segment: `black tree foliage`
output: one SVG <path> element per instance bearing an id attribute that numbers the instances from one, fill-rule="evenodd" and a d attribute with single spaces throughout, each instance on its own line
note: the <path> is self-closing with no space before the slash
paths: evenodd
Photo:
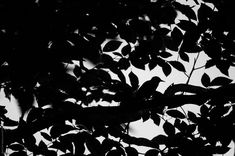
<path id="1" fill-rule="evenodd" d="M 147 156 L 211 156 L 215 154 L 223 154 L 229 151 L 229 144 L 235 140 L 235 85 L 230 71 L 235 65 L 235 27 L 233 19 L 234 11 L 232 0 L 186 0 L 186 2 L 179 0 L 98 0 L 94 1 L 86 0 L 1 0 L 0 5 L 0 86 L 7 98 L 15 97 L 23 114 L 18 123 L 6 117 L 7 110 L 0 105 L 1 133 L 1 155 L 22 155 L 101 156 L 136 156 L 141 154 Z M 153 120 L 154 124 L 158 126 L 162 123 L 164 134 L 157 134 L 150 140 L 129 135 L 130 123 L 139 120 Z M 186 83 L 174 83 L 170 85 L 163 91 L 158 90 L 168 77 L 175 73 L 184 74 L 187 78 Z M 148 77 L 143 83 L 134 69 L 155 71 L 156 67 L 161 70 L 163 77 L 158 73 L 152 77 Z M 203 71 L 199 84 L 192 83 L 191 79 L 194 75 L 194 71 Z M 212 79 L 208 72 L 213 66 L 222 74 Z M 182 106 L 192 104 L 199 108 L 199 112 L 184 110 Z M 149 147 L 147 153 L 142 153 L 133 145 Z M 197 66 L 200 59 L 204 59 L 204 66 Z M 91 68 L 86 65 L 87 60 L 93 64 Z M 41 136 L 42 140 L 37 141 L 36 134 Z M 200 54 L 207 55 L 207 58 L 201 58 Z M 184 18 L 179 17 L 184 14 Z"/>

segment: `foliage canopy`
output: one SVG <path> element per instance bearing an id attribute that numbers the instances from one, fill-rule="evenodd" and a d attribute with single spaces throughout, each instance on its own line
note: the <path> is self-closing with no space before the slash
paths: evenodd
<path id="1" fill-rule="evenodd" d="M 150 147 L 148 151 L 142 155 L 149 156 L 157 155 L 166 156 L 207 156 L 226 153 L 229 149 L 228 145 L 235 139 L 235 115 L 234 94 L 235 86 L 229 71 L 235 64 L 235 43 L 234 24 L 231 18 L 234 13 L 233 5 L 231 0 L 189 0 L 185 2 L 180 0 L 100 0 L 93 1 L 87 0 L 26 0 L 22 1 L 14 0 L 5 0 L 0 2 L 0 84 L 7 98 L 13 97 L 17 99 L 23 114 L 18 123 L 6 117 L 6 107 L 0 106 L 0 116 L 4 126 L 17 127 L 13 129 L 2 128 L 4 132 L 2 146 L 2 155 L 11 149 L 11 156 L 20 155 L 59 155 L 68 156 L 72 155 L 81 156 L 85 155 L 94 156 L 138 156 L 138 150 L 133 145 Z M 140 119 L 145 120 L 152 120 L 158 126 L 162 123 L 165 134 L 157 134 L 152 140 L 130 136 L 129 131 L 129 124 Z M 163 91 L 159 91 L 160 85 L 174 73 L 185 75 L 187 79 L 185 83 L 171 84 Z M 164 76 L 160 77 L 158 73 L 142 83 L 134 69 L 155 71 L 159 67 Z M 191 80 L 195 71 L 204 71 L 200 78 L 201 84 L 193 84 Z M 192 104 L 198 106 L 201 111 L 197 112 L 183 110 L 183 105 Z M 207 72 L 212 68 L 217 68 L 221 74 L 214 78 Z M 207 56 L 202 67 L 196 66 L 202 54 Z M 84 63 L 87 59 L 96 65 L 92 68 L 88 68 Z M 43 139 L 38 144 L 35 137 L 36 133 L 41 135 Z M 178 19 L 179 15 L 184 15 L 183 19 Z M 95 102 L 99 106 L 94 106 Z"/>

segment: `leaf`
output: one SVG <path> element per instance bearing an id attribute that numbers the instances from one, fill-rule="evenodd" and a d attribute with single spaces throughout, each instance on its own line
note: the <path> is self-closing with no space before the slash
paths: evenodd
<path id="1" fill-rule="evenodd" d="M 126 70 L 130 67 L 130 63 L 129 60 L 125 58 L 121 58 L 118 62 L 118 64 L 117 64 L 120 70 L 121 68 L 121 70 L 124 69 L 122 70 Z"/>
<path id="2" fill-rule="evenodd" d="M 121 50 L 121 53 L 125 56 L 129 54 L 131 52 L 131 48 L 130 44 L 125 45 Z"/>
<path id="3" fill-rule="evenodd" d="M 196 14 L 195 13 L 191 7 L 187 5 L 181 4 L 177 2 L 173 3 L 176 9 L 180 11 L 181 13 L 185 15 L 190 19 L 197 20 Z"/>
<path id="4" fill-rule="evenodd" d="M 201 117 L 202 116 L 207 116 L 209 112 L 209 108 L 205 105 L 202 105 L 200 108 Z"/>
<path id="5" fill-rule="evenodd" d="M 58 149 L 56 150 L 61 150 L 62 152 L 66 152 L 67 149 L 65 145 L 64 147 L 64 144 L 58 141 L 54 141 L 52 145 L 49 146 L 49 148 Z M 75 145 L 75 149 L 79 148 L 79 150 L 82 150 L 82 148 L 76 144 Z M 84 149 L 85 151 L 85 148 Z"/>
<path id="6" fill-rule="evenodd" d="M 233 80 L 225 77 L 217 77 L 211 81 L 210 86 L 219 86 L 226 85 L 230 84 Z"/>
<path id="7" fill-rule="evenodd" d="M 0 106 L 0 115 L 2 116 L 8 112 L 5 107 L 6 106 Z"/>
<path id="8" fill-rule="evenodd" d="M 220 72 L 227 76 L 229 76 L 229 70 L 230 66 L 229 62 L 223 61 L 219 62 L 217 65 L 216 63 L 216 67 L 220 70 Z"/>
<path id="9" fill-rule="evenodd" d="M 179 46 L 183 39 L 183 35 L 181 31 L 181 30 L 178 29 L 180 28 L 175 27 L 171 33 L 171 36 L 173 40 L 173 42 L 177 48 Z"/>
<path id="10" fill-rule="evenodd" d="M 114 40 L 110 40 L 112 41 L 107 42 L 103 48 L 103 51 L 106 52 L 112 52 L 118 49 L 122 43 L 121 41 Z"/>
<path id="11" fill-rule="evenodd" d="M 199 4 L 198 0 L 194 0 L 194 1 L 198 6 Z"/>
<path id="12" fill-rule="evenodd" d="M 185 68 L 182 63 L 181 63 L 177 61 L 169 61 L 170 64 L 176 69 L 182 72 L 186 72 Z"/>
<path id="13" fill-rule="evenodd" d="M 226 146 L 216 146 L 215 149 L 216 154 L 222 154 L 222 155 L 228 152 L 231 148 Z"/>
<path id="14" fill-rule="evenodd" d="M 200 8 L 198 10 L 198 19 L 200 23 L 205 24 L 205 23 L 208 19 L 213 13 L 212 9 L 210 7 L 203 3 L 201 3 Z"/>
<path id="15" fill-rule="evenodd" d="M 165 27 L 158 29 L 160 32 L 159 33 L 163 36 L 167 35 L 171 30 L 167 28 L 163 28 Z"/>
<path id="16" fill-rule="evenodd" d="M 5 118 L 2 120 L 4 120 L 3 125 L 6 126 L 10 126 L 8 127 L 14 126 L 18 126 L 19 123 L 18 122 L 11 119 L 7 117 L 3 117 Z"/>
<path id="17" fill-rule="evenodd" d="M 189 62 L 189 55 L 188 57 L 187 53 L 183 52 L 179 52 L 179 54 L 180 58 L 184 61 Z"/>
<path id="18" fill-rule="evenodd" d="M 130 55 L 130 60 L 133 66 L 139 69 L 145 70 L 145 63 L 142 58 L 138 58 L 138 55 L 137 57 L 134 53 L 133 55 Z"/>
<path id="19" fill-rule="evenodd" d="M 86 142 L 87 149 L 93 154 L 98 155 L 100 155 L 101 151 L 101 145 L 99 141 L 95 138 L 89 137 Z"/>
<path id="20" fill-rule="evenodd" d="M 129 76 L 130 81 L 131 85 L 134 89 L 137 89 L 139 86 L 139 80 L 137 76 L 131 71 L 128 76 Z"/>
<path id="21" fill-rule="evenodd" d="M 172 71 L 172 69 L 170 65 L 166 62 L 162 65 L 163 74 L 164 73 L 166 77 L 169 76 Z"/>
<path id="22" fill-rule="evenodd" d="M 160 116 L 156 113 L 152 113 L 151 116 L 152 121 L 153 119 L 154 125 L 155 123 L 158 127 L 160 124 L 161 120 Z"/>
<path id="23" fill-rule="evenodd" d="M 82 75 L 82 71 L 81 67 L 80 67 L 77 65 L 76 64 L 73 70 L 73 72 L 76 77 L 80 77 Z"/>
<path id="24" fill-rule="evenodd" d="M 37 108 L 33 107 L 29 112 L 27 118 L 27 122 L 33 122 L 33 121 L 38 119 L 42 114 L 42 112 L 43 112 L 41 108 Z"/>
<path id="25" fill-rule="evenodd" d="M 168 110 L 166 113 L 172 117 L 177 118 L 184 119 L 185 117 L 185 115 L 181 112 L 175 109 L 171 109 L 173 110 Z"/>
<path id="26" fill-rule="evenodd" d="M 159 153 L 159 151 L 155 149 L 151 149 L 147 151 L 144 156 L 157 156 Z"/>
<path id="27" fill-rule="evenodd" d="M 20 151 L 18 152 L 14 152 L 9 155 L 11 156 L 28 156 L 26 152 L 24 151 Z"/>
<path id="28" fill-rule="evenodd" d="M 172 54 L 168 52 L 164 51 L 165 52 L 161 52 L 160 55 L 160 56 L 164 58 L 168 58 L 172 56 Z"/>
<path id="29" fill-rule="evenodd" d="M 186 20 L 180 20 L 180 23 L 177 24 L 182 30 L 187 31 L 191 31 L 195 30 L 196 26 L 193 22 Z"/>
<path id="30" fill-rule="evenodd" d="M 148 65 L 149 69 L 152 70 L 158 65 L 158 63 L 156 59 L 151 59 Z"/>
<path id="31" fill-rule="evenodd" d="M 123 141 L 124 142 L 128 144 L 133 144 L 139 146 L 153 147 L 157 147 L 153 144 L 153 142 L 146 138 L 139 137 L 141 138 L 133 137 L 132 136 L 125 134 L 127 135 L 123 135 L 122 137 Z"/>
<path id="32" fill-rule="evenodd" d="M 117 52 L 115 52 L 111 53 L 122 58 L 123 57 L 121 53 Z"/>
<path id="33" fill-rule="evenodd" d="M 45 151 L 46 149 L 47 151 L 47 144 L 46 146 L 45 142 L 41 141 L 39 143 L 39 147 L 40 149 Z"/>
<path id="34" fill-rule="evenodd" d="M 63 124 L 56 124 L 54 125 L 53 125 L 50 131 L 50 134 L 52 138 L 56 138 L 60 136 L 65 133 L 69 132 L 69 131 L 74 129 L 72 126 Z"/>
<path id="35" fill-rule="evenodd" d="M 109 151 L 106 155 L 107 156 L 122 156 L 122 152 L 119 150 L 113 150 Z"/>
<path id="36" fill-rule="evenodd" d="M 44 132 L 41 132 L 41 134 L 46 140 L 51 141 L 52 141 L 52 139 L 50 135 Z"/>
<path id="37" fill-rule="evenodd" d="M 148 111 L 143 111 L 141 115 L 143 122 L 147 121 L 150 117 L 150 112 Z"/>
<path id="38" fill-rule="evenodd" d="M 117 73 L 117 75 L 121 82 L 126 83 L 126 78 L 121 70 L 115 70 L 115 72 L 112 70 L 116 75 Z"/>
<path id="39" fill-rule="evenodd" d="M 205 67 L 207 69 L 215 65 L 215 61 L 212 59 L 208 60 L 207 61 Z"/>
<path id="40" fill-rule="evenodd" d="M 175 133 L 175 128 L 172 124 L 167 121 L 163 124 L 163 129 L 165 133 L 169 136 L 173 136 Z"/>
<path id="41" fill-rule="evenodd" d="M 202 75 L 201 81 L 202 85 L 206 87 L 208 87 L 211 83 L 210 77 L 205 73 Z"/>
<path id="42" fill-rule="evenodd" d="M 165 144 L 167 144 L 168 140 L 168 136 L 166 136 L 161 134 L 157 136 L 156 136 L 151 140 L 153 143 L 154 144 L 160 145 Z"/>
<path id="43" fill-rule="evenodd" d="M 10 148 L 12 150 L 16 151 L 20 151 L 24 150 L 24 146 L 20 144 L 14 143 L 15 144 L 11 144 L 8 148 Z"/>
<path id="44" fill-rule="evenodd" d="M 129 147 L 125 147 L 125 149 L 127 156 L 138 156 L 138 152 L 135 148 L 128 146 Z"/>
<path id="45" fill-rule="evenodd" d="M 188 112 L 188 116 L 189 120 L 195 123 L 199 122 L 198 121 L 198 118 L 197 117 L 193 112 L 189 111 Z"/>

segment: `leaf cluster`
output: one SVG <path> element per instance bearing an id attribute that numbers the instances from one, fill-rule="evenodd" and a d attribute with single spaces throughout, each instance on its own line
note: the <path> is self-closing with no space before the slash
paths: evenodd
<path id="1" fill-rule="evenodd" d="M 0 105 L 0 119 L 4 126 L 15 127 L 11 129 L 1 127 L 4 132 L 4 151 L 7 147 L 13 151 L 12 155 L 67 155 L 134 156 L 139 154 L 133 145 L 150 147 L 144 155 L 180 156 L 196 155 L 205 156 L 225 153 L 229 150 L 228 146 L 235 138 L 234 133 L 234 94 L 235 86 L 229 74 L 229 69 L 235 65 L 234 24 L 230 18 L 234 10 L 230 2 L 221 1 L 203 0 L 200 3 L 196 0 L 191 0 L 194 5 L 185 4 L 172 0 L 116 0 L 112 1 L 106 0 L 91 1 L 87 0 L 54 0 L 50 1 L 42 0 L 35 1 L 29 0 L 23 1 L 12 0 L 0 2 L 0 86 L 8 99 L 15 98 L 23 114 L 18 123 L 6 117 L 6 108 Z M 140 119 L 144 121 L 151 120 L 158 126 L 162 125 L 165 134 L 156 134 L 153 139 L 139 138 L 129 134 L 129 124 Z M 205 72 L 200 79 L 203 86 L 189 84 L 194 71 L 202 68 L 196 68 L 200 53 L 205 53 L 209 57 L 202 69 L 208 70 L 214 66 L 224 75 L 213 78 Z M 185 74 L 189 80 L 184 84 L 172 84 L 164 91 L 160 92 L 159 87 L 166 79 L 173 75 L 173 71 Z M 154 71 L 158 66 L 166 77 L 155 75 L 142 83 L 134 69 Z M 196 104 L 200 109 L 199 113 L 184 110 L 180 111 L 180 107 L 186 104 Z M 43 138 L 38 144 L 35 137 L 36 132 Z M 188 64 L 193 64 L 192 70 L 188 75 Z M 86 60 L 93 64 L 92 68 L 87 67 Z M 178 20 L 179 14 L 183 14 L 186 18 Z M 193 63 L 191 61 L 193 55 L 197 55 Z M 193 9 L 197 6 L 198 10 Z"/>

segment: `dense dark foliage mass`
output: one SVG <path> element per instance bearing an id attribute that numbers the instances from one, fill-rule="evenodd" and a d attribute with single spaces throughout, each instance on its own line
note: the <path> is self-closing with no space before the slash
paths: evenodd
<path id="1" fill-rule="evenodd" d="M 48 156 L 59 155 L 68 156 L 72 155 L 81 156 L 136 156 L 140 154 L 147 156 L 209 156 L 226 153 L 229 149 L 228 145 L 235 140 L 235 85 L 229 72 L 235 64 L 235 28 L 233 19 L 234 11 L 232 0 L 177 0 L 77 0 L 1 0 L 0 5 L 0 86 L 8 99 L 15 98 L 20 106 L 22 116 L 18 122 L 14 122 L 5 115 L 7 111 L 4 106 L 0 106 L 0 115 L 2 123 L 1 132 L 1 155 L 44 155 Z M 129 130 L 130 123 L 139 120 L 152 120 L 157 126 L 161 124 L 165 134 L 157 134 L 151 140 L 130 135 Z M 163 92 L 158 89 L 173 73 L 186 75 L 187 81 L 183 83 L 172 83 Z M 135 69 L 153 71 L 158 67 L 163 76 L 158 73 L 148 78 L 142 83 Z M 185 104 L 192 104 L 199 107 L 199 112 L 189 111 L 182 109 Z M 199 70 L 204 72 L 199 78 L 200 84 L 194 84 L 191 80 Z M 221 74 L 213 78 L 207 71 L 215 67 Z M 141 153 L 133 145 L 149 147 L 146 153 Z M 203 58 L 199 54 L 203 54 L 209 58 L 205 60 L 203 66 L 198 66 L 198 61 Z M 89 69 L 84 60 L 89 60 L 95 66 Z M 41 140 L 37 141 L 35 135 L 41 135 Z"/>

